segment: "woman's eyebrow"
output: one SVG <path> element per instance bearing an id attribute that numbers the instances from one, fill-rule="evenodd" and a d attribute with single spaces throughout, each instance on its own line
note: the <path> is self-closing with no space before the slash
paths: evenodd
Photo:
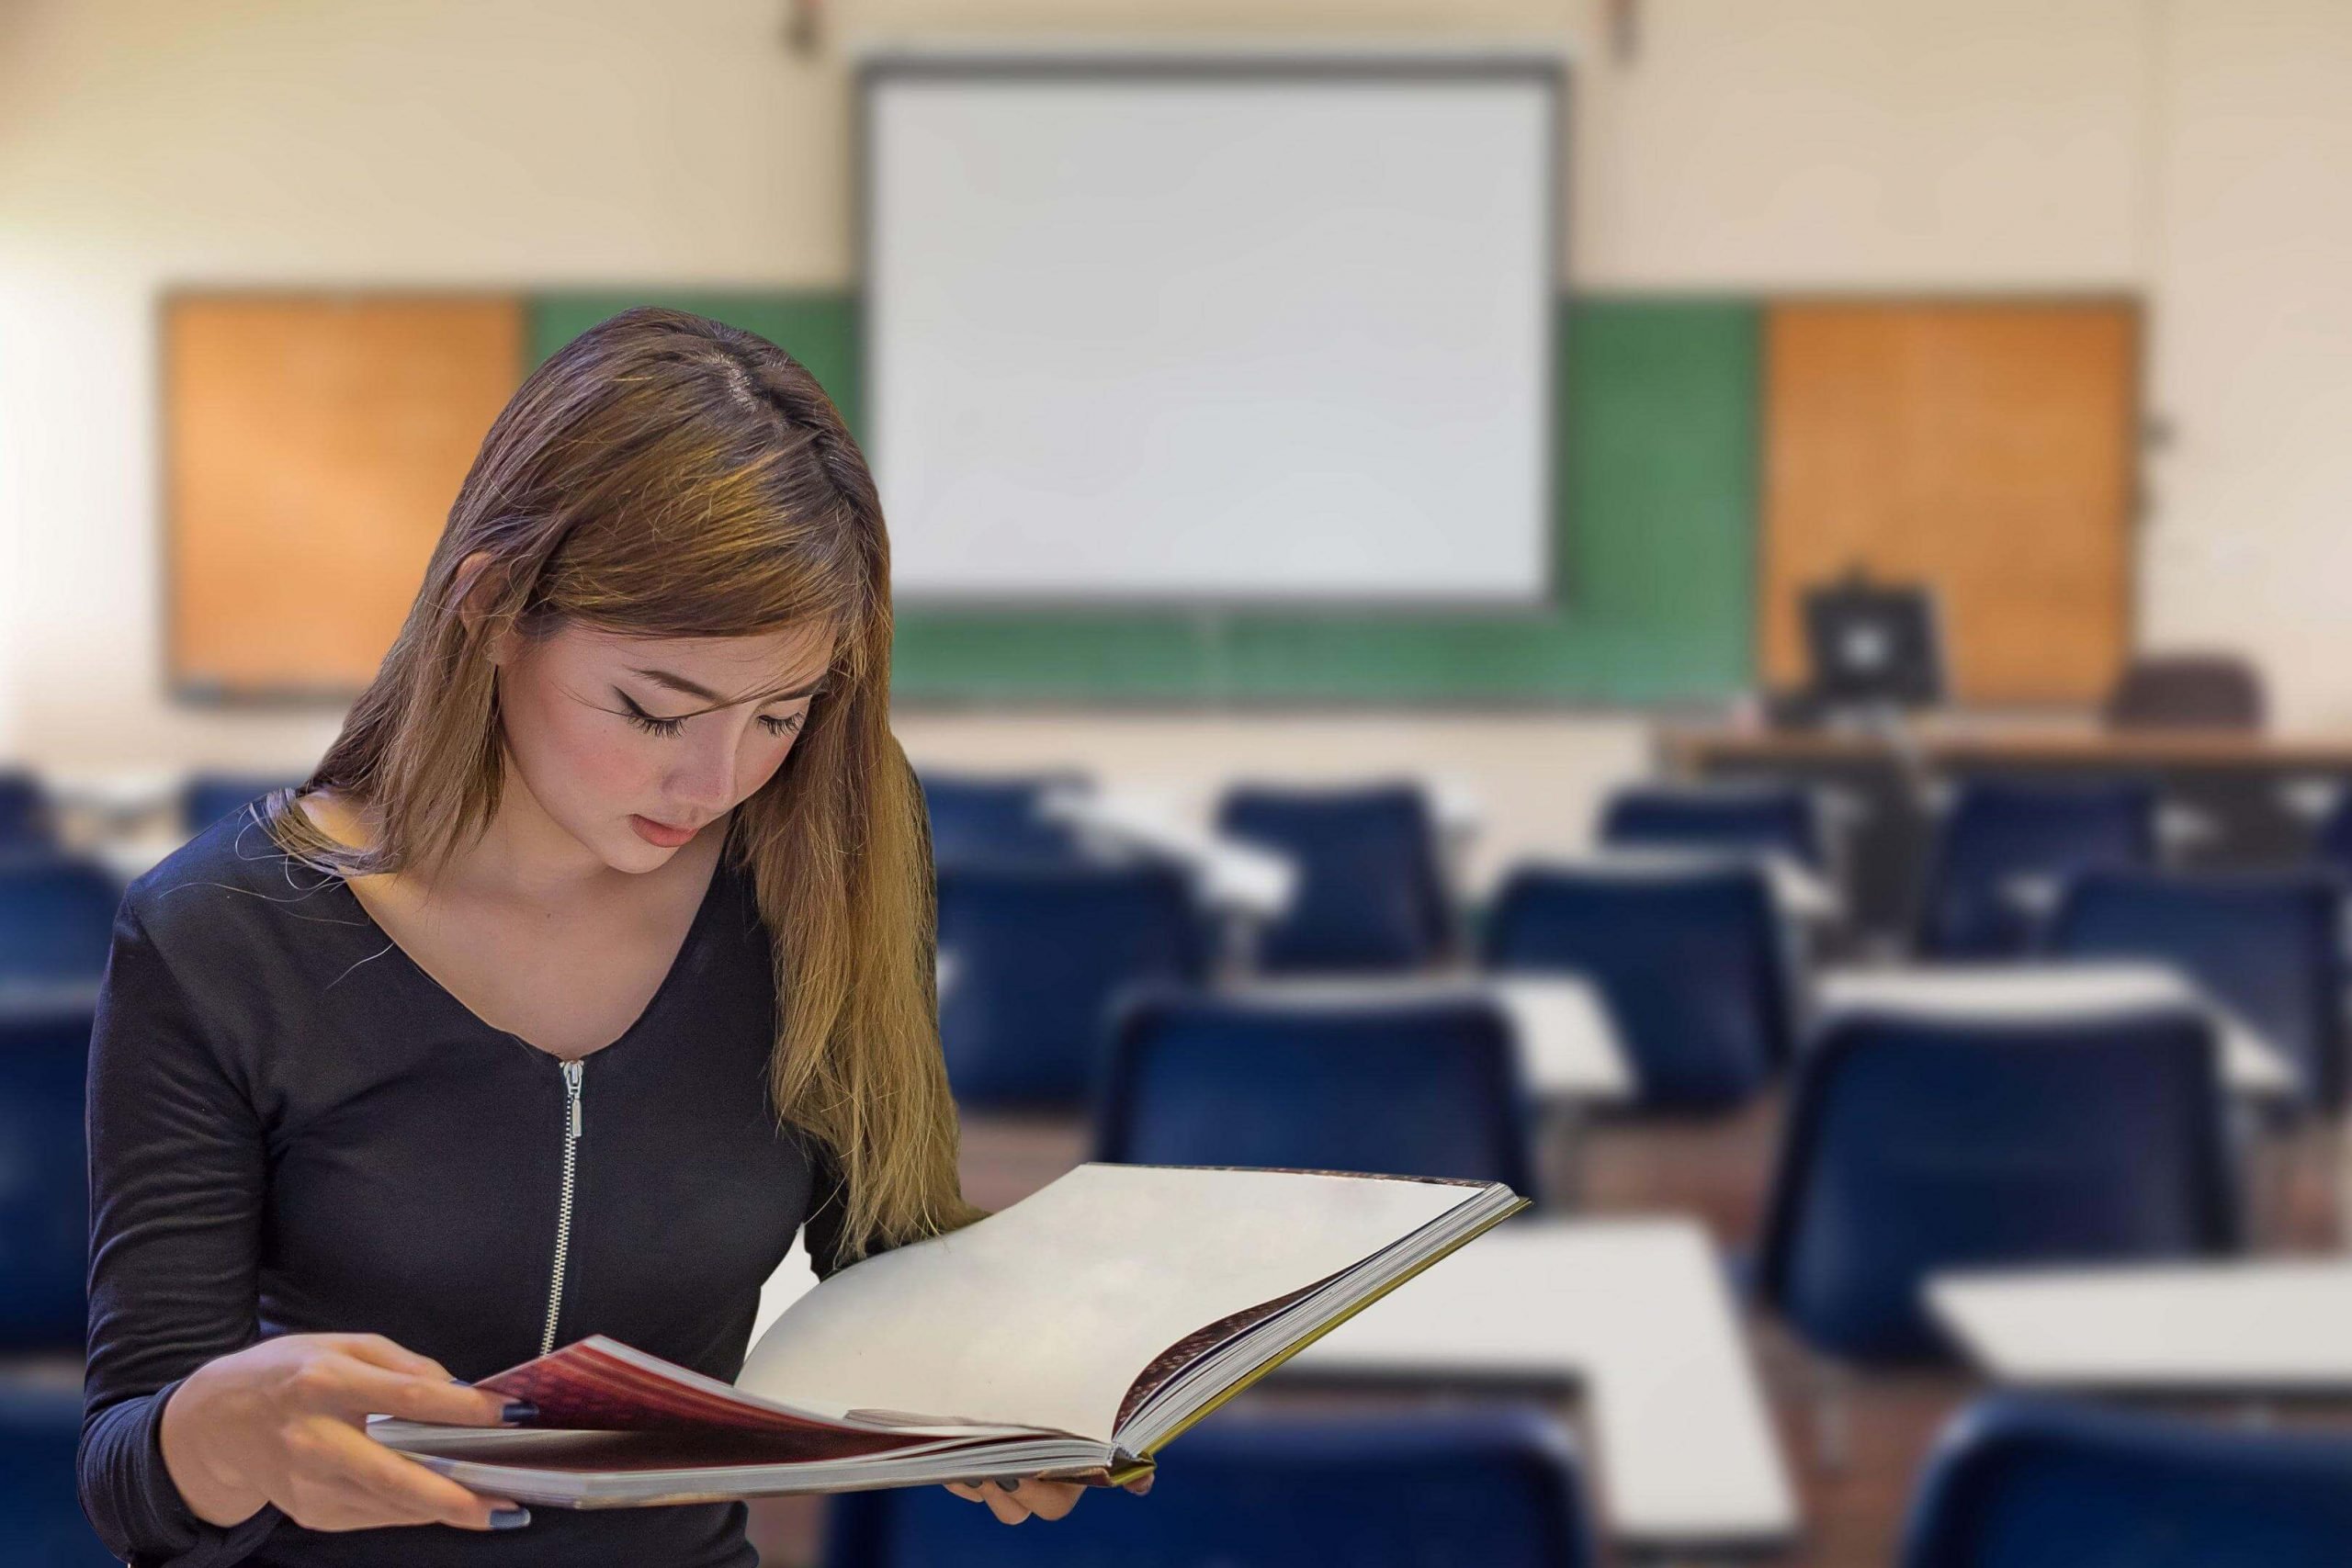
<path id="1" fill-rule="evenodd" d="M 669 671 L 641 668 L 632 668 L 629 672 L 645 678 L 670 689 L 700 700 L 720 705 L 732 705 L 755 700 L 763 702 L 787 700 L 820 694 L 827 685 L 827 676 L 822 674 L 797 688 L 774 693 L 763 698 L 727 699 L 720 694 L 688 678 Z"/>

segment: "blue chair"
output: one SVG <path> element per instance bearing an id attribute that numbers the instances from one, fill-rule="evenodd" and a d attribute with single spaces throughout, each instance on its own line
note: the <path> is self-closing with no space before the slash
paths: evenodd
<path id="1" fill-rule="evenodd" d="M 1404 784 L 1331 789 L 1240 787 L 1227 792 L 1216 813 L 1219 831 L 1290 857 L 1299 871 L 1293 908 L 1260 932 L 1256 962 L 1268 973 L 1406 971 L 1446 957 L 1453 946 L 1453 910 L 1442 871 L 1431 807 L 1419 784 Z"/>
<path id="2" fill-rule="evenodd" d="M 1856 1011 L 1830 1021 L 1799 1069 L 1769 1206 L 1758 1272 L 1758 1292 L 1813 1348 L 1849 1360 L 1935 1359 L 1948 1348 L 1928 1315 L 1922 1291 L 1932 1273 L 1958 1269 L 2183 1258 L 2233 1253 L 2243 1245 L 2243 1224 L 2228 1144 L 2214 1028 L 2200 1010 L 2169 1007 L 2034 1020 L 1985 1020 Z"/>
<path id="3" fill-rule="evenodd" d="M 1070 828 L 1044 815 L 1041 803 L 1053 790 L 1083 784 L 1083 776 L 1069 772 L 1021 776 L 977 776 L 928 771 L 918 775 L 930 816 L 934 861 L 942 863 L 977 859 L 1038 859 L 1066 861 L 1081 858 L 1081 847 Z"/>
<path id="4" fill-rule="evenodd" d="M 1370 1416 L 1214 1416 L 1165 1450 L 1150 1494 L 1141 1499 L 1114 1491 L 1089 1496 L 1064 1520 L 1007 1529 L 978 1506 L 935 1487 L 868 1491 L 829 1498 L 824 1568 L 1586 1568 L 1596 1560 L 1592 1519 L 1568 1442 L 1555 1423 L 1532 1408 L 1505 1404 L 1470 1411 Z"/>
<path id="5" fill-rule="evenodd" d="M 1927 1467 L 1905 1529 L 1902 1568 L 2338 1568 L 2352 1561 L 2352 1436 L 2253 1431 L 2151 1413 L 1998 1395 L 1973 1404 L 1948 1427 Z"/>
<path id="6" fill-rule="evenodd" d="M 1791 1055 L 1792 1020 L 1787 933 L 1763 873 L 1750 865 L 1676 869 L 1523 868 L 1509 876 L 1490 909 L 1485 934 L 1484 962 L 1494 971 L 1572 972 L 1592 982 L 1603 996 L 1639 1080 L 1640 1102 L 1649 1108 L 1713 1111 L 1746 1103 Z"/>
<path id="7" fill-rule="evenodd" d="M 2177 874 L 2117 872 L 2087 874 L 2072 885 L 2047 933 L 2052 953 L 2074 959 L 2144 959 L 2175 967 L 2278 1048 L 2296 1065 L 2311 1100 L 2332 1113 L 2345 1107 L 2347 1083 L 2343 1002 L 2346 977 L 2345 888 L 2324 874 Z"/>
<path id="8" fill-rule="evenodd" d="M 241 809 L 275 789 L 300 785 L 303 779 L 269 774 L 202 773 L 191 774 L 180 790 L 180 816 L 184 829 L 192 835 L 200 832 L 233 812 Z"/>
<path id="9" fill-rule="evenodd" d="M 2092 784 L 2060 784 L 1986 779 L 1964 784 L 1939 828 L 1929 862 L 1918 945 L 1928 955 L 1949 958 L 2004 957 L 2022 953 L 2032 946 L 2037 915 L 2020 897 L 2019 884 L 2037 879 L 2064 880 L 2089 871 L 2151 867 L 2157 856 L 2157 797 L 2154 787 L 2133 781 Z"/>
<path id="10" fill-rule="evenodd" d="M 1128 1163 L 1278 1167 L 1502 1181 L 1525 1196 L 1535 1191 L 1530 1111 L 1510 1026 L 1497 1004 L 1483 998 L 1316 1003 L 1158 994 L 1136 999 L 1118 1024 L 1097 1118 L 1096 1158 Z"/>
<path id="11" fill-rule="evenodd" d="M 1072 1109 L 1089 1101 L 1097 1088 L 1114 1003 L 1128 987 L 1157 982 L 1198 983 L 1206 970 L 1208 938 L 1182 875 L 1170 868 L 992 860 L 939 866 L 938 944 L 941 965 L 941 1031 L 951 1085 L 963 1104 Z"/>
<path id="12" fill-rule="evenodd" d="M 2343 789 L 2315 824 L 2312 842 L 2312 857 L 2318 866 L 2352 878 L 2352 789 Z"/>
<path id="13" fill-rule="evenodd" d="M 0 770 L 0 853 L 15 854 L 28 852 L 47 852 L 55 849 L 54 827 L 47 794 L 35 775 L 26 770 Z"/>
<path id="14" fill-rule="evenodd" d="M 1597 840 L 1611 848 L 1681 848 L 1737 852 L 1775 852 L 1817 872 L 1827 870 L 1826 843 L 1817 803 L 1806 790 L 1794 786 L 1724 784 L 1694 786 L 1643 786 L 1621 790 L 1611 795 L 1602 815 Z"/>
<path id="15" fill-rule="evenodd" d="M 61 854 L 0 861 L 0 986 L 85 981 L 95 985 L 103 974 L 110 949 L 113 921 L 121 899 L 121 888 L 103 866 Z"/>
<path id="16" fill-rule="evenodd" d="M 119 1563 L 91 1529 L 78 1501 L 77 1451 L 84 1403 L 78 1387 L 56 1388 L 11 1377 L 0 1379 L 0 1561 L 12 1568 L 119 1568 Z"/>
<path id="17" fill-rule="evenodd" d="M 82 1351 L 85 1328 L 85 1274 L 88 1240 L 84 1097 L 93 1014 L 86 1006 L 0 1003 L 0 1354 Z"/>

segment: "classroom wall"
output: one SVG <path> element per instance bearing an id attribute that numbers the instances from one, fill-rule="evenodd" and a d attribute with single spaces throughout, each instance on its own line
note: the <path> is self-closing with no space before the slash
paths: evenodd
<path id="1" fill-rule="evenodd" d="M 2340 197 L 2352 152 L 2352 98 L 2335 89 L 2352 58 L 2352 9 L 2324 0 L 1642 0 L 1626 57 L 1586 0 L 855 0 L 825 7 L 833 29 L 871 37 L 1160 29 L 1232 37 L 1553 37 L 1583 51 L 1568 240 L 1576 286 L 1617 295 L 2132 288 L 2151 299 L 2154 389 L 2178 437 L 2152 472 L 2154 514 L 2143 604 L 2143 639 L 2234 641 L 2266 653 L 2288 723 L 2352 725 L 2352 662 L 2336 654 L 2332 581 L 2352 504 L 2342 440 L 2352 227 Z M 847 84 L 837 50 L 804 63 L 782 51 L 774 0 L 705 0 L 686 7 L 582 0 L 556 13 L 524 0 L 421 0 L 359 7 L 257 0 L 22 0 L 0 12 L 0 418 L 8 434 L 0 522 L 0 753 L 66 764 L 309 760 L 334 728 L 329 715 L 188 713 L 164 701 L 156 635 L 153 298 L 166 282 L 840 288 L 848 281 Z M 1560 718 L 1491 716 L 1496 735 L 1550 734 Z"/>
<path id="2" fill-rule="evenodd" d="M 2152 634 L 2172 641 L 2241 648 L 2258 660 L 2289 721 L 2352 728 L 2352 6 L 2341 0 L 2176 0 L 2165 42 L 2160 163 L 2165 171 L 2152 268 L 2152 400 L 2170 430 L 2150 460 L 2151 509 L 2142 558 L 2142 614 Z"/>

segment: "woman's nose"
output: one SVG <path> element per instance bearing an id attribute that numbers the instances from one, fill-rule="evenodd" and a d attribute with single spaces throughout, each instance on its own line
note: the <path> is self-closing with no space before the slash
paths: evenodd
<path id="1" fill-rule="evenodd" d="M 707 812 L 716 812 L 729 805 L 731 796 L 740 738 L 726 734 L 695 749 L 684 770 L 672 779 L 671 795 L 682 804 Z"/>

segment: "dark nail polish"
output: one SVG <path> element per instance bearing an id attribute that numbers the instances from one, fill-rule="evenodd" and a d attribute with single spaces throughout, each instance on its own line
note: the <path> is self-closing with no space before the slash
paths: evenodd
<path id="1" fill-rule="evenodd" d="M 509 1506 L 493 1509 L 489 1517 L 489 1522 L 492 1529 L 517 1529 L 528 1524 L 531 1517 L 528 1509 L 521 1506 Z"/>
<path id="2" fill-rule="evenodd" d="M 995 1483 L 1002 1490 L 1010 1493 L 1018 1491 L 1019 1483 L 1017 1479 L 1008 1478 L 1001 1476 L 994 1478 Z"/>
<path id="3" fill-rule="evenodd" d="M 502 1409 L 502 1419 L 508 1422 L 520 1422 L 536 1419 L 540 1413 L 534 1403 L 525 1400 L 514 1400 L 506 1403 Z"/>

